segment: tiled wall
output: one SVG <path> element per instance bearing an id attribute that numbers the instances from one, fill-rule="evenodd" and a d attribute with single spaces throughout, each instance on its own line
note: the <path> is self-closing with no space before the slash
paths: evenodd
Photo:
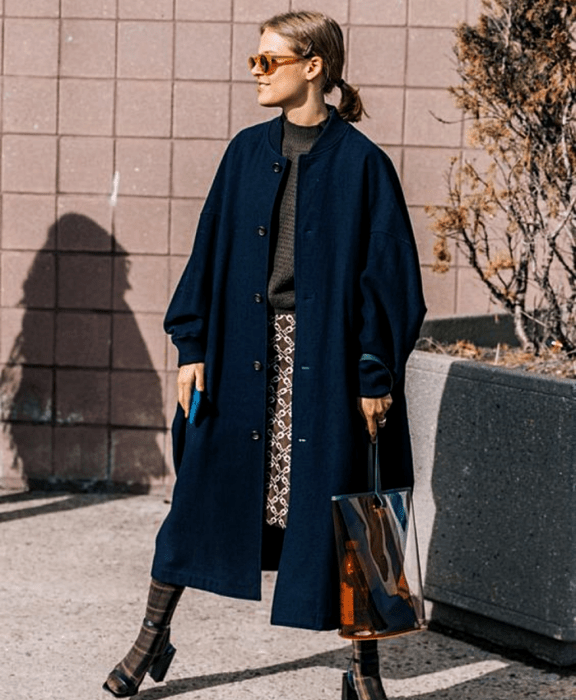
<path id="1" fill-rule="evenodd" d="M 163 312 L 190 250 L 194 226 L 217 164 L 229 139 L 242 127 L 272 116 L 258 104 L 245 56 L 258 46 L 258 22 L 275 13 L 304 6 L 289 0 L 81 0 L 3 0 L 2 9 L 1 290 L 2 431 L 0 435 L 0 485 L 16 485 L 23 479 L 60 479 L 152 483 L 163 480 L 170 458 L 165 429 L 175 406 L 175 357 L 161 329 Z M 371 118 L 359 127 L 389 152 L 400 172 L 415 224 L 430 311 L 434 315 L 488 310 L 486 297 L 465 266 L 456 266 L 445 278 L 431 275 L 431 239 L 423 206 L 444 200 L 444 174 L 451 156 L 463 148 L 463 125 L 444 88 L 455 81 L 452 53 L 452 29 L 459 20 L 476 18 L 479 0 L 319 0 L 309 5 L 333 15 L 345 28 L 349 52 L 347 79 L 360 87 Z M 441 124 L 433 114 L 452 123 Z"/>

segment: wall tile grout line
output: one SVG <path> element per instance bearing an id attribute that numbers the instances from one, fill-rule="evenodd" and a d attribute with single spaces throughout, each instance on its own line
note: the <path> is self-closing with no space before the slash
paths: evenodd
<path id="1" fill-rule="evenodd" d="M 59 194 L 60 170 L 60 85 L 62 42 L 62 0 L 59 0 L 58 15 L 57 53 L 56 100 L 56 137 L 55 170 L 54 225 L 54 242 L 55 250 L 53 258 L 54 264 L 54 311 L 52 319 L 52 358 L 53 366 L 51 370 L 52 382 L 51 448 L 50 458 L 51 462 L 51 475 L 55 476 L 57 471 L 55 447 L 55 430 L 59 397 L 58 393 L 57 372 L 56 368 L 60 286 L 59 273 L 60 268 L 59 249 L 59 231 L 57 203 Z"/>
<path id="2" fill-rule="evenodd" d="M 180 24 L 211 25 L 220 24 L 224 25 L 232 22 L 235 25 L 251 25 L 258 23 L 251 20 L 229 20 L 179 19 L 147 18 L 134 19 L 122 18 L 115 19 L 108 17 L 93 17 L 66 15 L 62 20 L 82 21 L 99 23 L 146 24 L 167 24 L 171 22 L 176 22 Z M 349 23 L 356 28 L 370 28 L 374 29 L 399 28 L 406 26 L 417 29 L 436 30 L 453 30 L 455 26 L 448 24 L 429 25 L 427 24 L 408 24 L 407 20 L 400 24 L 368 23 L 358 23 L 353 25 L 350 19 L 341 22 L 341 24 L 345 24 Z M 11 16 L 4 16 L 9 20 L 28 20 L 33 21 L 37 19 L 43 19 L 48 20 L 57 18 L 49 17 Z"/>
<path id="3" fill-rule="evenodd" d="M 82 257 L 101 258 L 105 259 L 110 257 L 111 251 L 77 250 L 65 250 L 58 253 L 63 257 Z M 138 252 L 136 253 L 116 253 L 116 257 L 120 259 L 127 259 L 135 257 L 144 258 L 148 257 L 153 258 L 163 257 L 170 258 L 170 253 L 146 252 Z M 22 247 L 18 248 L 10 247 L 4 247 L 2 252 L 25 253 L 38 253 L 37 248 L 28 248 Z M 46 251 L 45 255 L 53 255 L 55 251 Z M 177 257 L 184 257 L 179 254 L 173 254 Z M 188 198 L 180 198 L 184 201 L 188 201 Z M 46 307 L 37 307 L 41 309 Z M 31 306 L 28 308 L 36 308 Z"/>
<path id="4" fill-rule="evenodd" d="M 165 143 L 178 142 L 197 142 L 228 143 L 230 139 L 219 136 L 200 136 L 196 137 L 180 136 L 171 138 L 167 136 L 153 136 L 129 135 L 116 138 L 128 142 L 144 141 Z M 108 196 L 110 192 L 109 187 L 104 191 L 77 189 L 73 190 L 61 189 L 57 192 L 40 192 L 36 190 L 20 189 L 5 189 L 4 193 L 36 195 L 49 194 L 61 196 L 74 194 L 98 197 Z M 387 146 L 402 147 L 407 149 L 444 150 L 459 149 L 459 145 L 431 144 L 426 145 L 415 143 L 388 143 Z M 60 134 L 58 138 L 67 140 L 98 141 L 104 142 L 110 141 L 111 137 L 98 135 Z M 49 139 L 56 139 L 53 134 L 32 134 L 28 132 L 10 132 L 7 136 L 19 138 L 40 136 Z M 151 193 L 147 194 L 137 193 L 133 194 L 125 192 L 121 197 L 141 197 L 166 199 L 168 195 Z M 467 148 L 464 150 L 483 152 L 479 149 Z M 172 195 L 176 198 L 180 195 Z M 358 86 L 361 90 L 363 86 Z"/>
<path id="5" fill-rule="evenodd" d="M 173 0 L 173 32 L 172 55 L 172 72 L 170 102 L 170 137 L 171 145 L 170 149 L 169 174 L 169 210 L 168 229 L 167 233 L 168 237 L 168 254 L 171 255 L 171 242 L 172 208 L 171 204 L 174 193 L 174 146 L 175 124 L 175 98 L 176 76 L 176 58 L 178 35 L 177 29 L 178 25 L 176 4 L 177 6 L 177 0 Z"/>
<path id="6" fill-rule="evenodd" d="M 400 167 L 400 173 L 401 181 L 404 182 L 404 169 L 405 143 L 407 111 L 407 80 L 408 72 L 409 50 L 409 44 L 408 27 L 406 27 L 404 41 L 404 66 L 403 81 L 402 104 L 401 141 L 403 146 L 402 151 Z M 411 0 L 407 0 L 406 15 L 406 21 L 408 21 L 408 4 Z"/>
<path id="7" fill-rule="evenodd" d="M 115 77 L 91 76 L 79 77 L 71 76 L 60 76 L 56 79 L 61 82 L 76 81 L 99 83 L 116 81 L 120 84 L 129 83 L 150 83 L 203 84 L 207 85 L 232 83 L 249 85 L 253 82 L 248 78 L 240 78 L 220 79 L 216 80 L 203 78 L 167 78 Z M 400 85 L 396 83 L 379 82 L 369 83 L 364 83 L 360 81 L 354 81 L 358 87 L 380 89 L 395 89 L 404 87 L 408 90 L 429 91 L 438 91 L 447 90 L 448 85 L 439 83 L 435 84 Z M 5 73 L 3 77 L 27 80 L 50 80 L 51 78 L 44 75 L 34 74 L 23 76 L 16 73 Z M 11 131 L 7 133 L 24 133 L 28 134 L 33 132 L 23 132 Z"/>
<path id="8" fill-rule="evenodd" d="M 3 233 L 4 202 L 3 193 L 3 169 L 1 165 L 4 159 L 4 128 L 5 124 L 4 107 L 4 82 L 2 79 L 2 98 L 0 102 L 0 123 L 2 126 L 2 137 L 0 140 L 0 223 L 0 264 L 2 259 L 1 250 L 2 252 L 4 238 Z M 5 29 L 6 25 L 4 17 L 2 15 L 2 23 L 0 35 L 2 42 L 2 49 L 0 57 L 0 67 L 2 71 L 2 76 L 4 73 L 4 53 L 6 49 L 6 33 Z M 2 293 L 3 281 L 1 276 L 2 272 L 0 268 L 0 302 Z M 0 466 L 0 475 L 1 473 L 1 464 Z"/>
<path id="9" fill-rule="evenodd" d="M 167 237 L 168 278 L 167 282 L 170 288 L 171 282 L 172 236 L 173 215 L 172 206 L 174 191 L 174 185 L 175 113 L 176 60 L 178 35 L 177 0 L 173 0 L 172 45 L 172 71 L 170 97 L 170 136 L 171 142 L 169 156 L 168 209 L 168 216 L 166 233 Z M 168 346 L 170 342 L 166 334 L 163 334 L 164 351 L 163 364 L 162 368 L 164 373 L 164 393 L 167 397 L 168 390 L 166 374 L 168 370 L 170 348 Z M 168 430 L 166 429 L 162 438 L 163 473 L 164 479 L 168 477 L 171 467 L 168 463 L 167 457 L 168 447 Z M 168 405 L 164 399 L 164 420 L 166 424 Z M 158 332 L 164 333 L 161 327 Z"/>
<path id="10" fill-rule="evenodd" d="M 213 84 L 214 83 L 227 83 L 230 79 L 188 78 L 167 78 L 155 77 L 151 78 L 141 77 L 117 77 L 118 82 L 123 83 L 127 82 L 142 83 L 152 82 L 157 83 L 168 83 L 172 82 Z M 66 75 L 57 77 L 63 81 L 67 81 L 80 80 L 88 82 L 94 82 L 111 81 L 115 79 L 113 76 L 85 76 Z M 20 78 L 25 80 L 34 79 L 48 80 L 52 77 L 40 74 L 30 73 L 24 76 L 18 73 L 5 72 L 4 77 Z M 444 89 L 448 87 L 446 84 L 432 84 L 428 83 L 420 85 L 407 85 L 408 88 L 425 90 Z M 382 88 L 397 88 L 403 86 L 396 83 L 378 82 L 368 83 L 356 82 L 367 87 Z M 251 83 L 250 78 L 230 78 L 234 83 Z M 346 30 L 346 24 L 342 27 Z"/>
<path id="11" fill-rule="evenodd" d="M 229 142 L 236 135 L 232 133 L 232 116 L 233 94 L 233 88 L 234 82 L 233 78 L 234 68 L 234 57 L 235 39 L 234 24 L 231 20 L 229 27 L 230 44 L 229 55 L 228 88 L 227 126 L 227 138 Z M 232 14 L 233 12 L 233 5 L 232 7 Z"/>
<path id="12" fill-rule="evenodd" d="M 229 77 L 230 81 L 229 92 L 228 117 L 228 138 L 229 142 L 233 138 L 234 134 L 232 134 L 233 122 L 233 90 L 235 82 L 233 78 L 234 74 L 234 62 L 235 43 L 237 36 L 236 27 L 239 25 L 235 18 L 236 10 L 235 0 L 230 0 L 230 21 L 231 33 L 230 58 L 230 62 Z M 245 83 L 249 83 L 247 79 Z"/>
<path id="13" fill-rule="evenodd" d="M 454 313 L 458 313 L 459 305 L 460 301 L 459 284 L 460 269 L 462 269 L 460 262 L 461 252 L 457 246 L 455 246 L 454 261 L 454 267 L 456 271 L 455 297 L 454 308 Z M 464 117 L 462 113 L 460 136 L 460 163 L 463 164 L 466 149 L 466 145 L 465 141 L 466 137 L 466 127 Z M 466 8 L 466 16 L 468 13 L 468 8 Z M 454 75 L 457 75 L 456 70 Z"/>
<path id="14" fill-rule="evenodd" d="M 112 481 L 113 459 L 112 413 L 113 409 L 112 400 L 112 385 L 114 341 L 115 294 L 116 262 L 118 252 L 117 248 L 116 227 L 116 214 L 117 202 L 111 200 L 112 193 L 110 190 L 110 206 L 112 207 L 110 221 L 111 250 L 110 281 L 110 342 L 108 352 L 107 399 L 107 413 L 108 417 L 107 434 L 107 448 L 106 481 Z M 112 157 L 112 171 L 110 181 L 110 188 L 118 170 L 118 148 L 117 125 L 118 90 L 119 33 L 118 28 L 119 0 L 115 0 L 114 61 L 114 86 L 112 106 L 112 124 L 111 128 L 113 148 Z M 121 181 L 119 181 L 119 189 L 121 186 Z"/>

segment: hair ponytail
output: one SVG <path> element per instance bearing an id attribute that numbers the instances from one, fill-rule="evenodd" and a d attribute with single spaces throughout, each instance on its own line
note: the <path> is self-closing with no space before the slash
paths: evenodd
<path id="1" fill-rule="evenodd" d="M 343 34 L 340 25 L 333 19 L 321 13 L 303 11 L 301 12 L 290 12 L 277 15 L 262 24 L 260 28 L 261 33 L 268 29 L 286 38 L 291 44 L 294 51 L 304 57 L 315 55 L 323 59 L 325 83 L 322 90 L 326 94 L 330 94 L 335 87 L 339 87 L 342 93 L 342 97 L 337 109 L 342 119 L 348 122 L 359 122 L 364 114 L 368 116 L 364 108 L 358 90 L 342 80 L 345 54 Z"/>
<path id="2" fill-rule="evenodd" d="M 337 108 L 338 112 L 344 121 L 351 122 L 357 122 L 361 120 L 363 115 L 369 116 L 364 107 L 363 103 L 359 94 L 359 90 L 350 85 L 345 80 L 340 80 L 339 85 L 342 95 L 341 100 Z"/>

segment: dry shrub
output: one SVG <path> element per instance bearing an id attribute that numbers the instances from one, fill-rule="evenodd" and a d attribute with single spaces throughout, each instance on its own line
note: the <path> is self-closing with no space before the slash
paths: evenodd
<path id="1" fill-rule="evenodd" d="M 461 84 L 450 89 L 468 124 L 473 145 L 486 153 L 489 163 L 483 168 L 466 158 L 452 162 L 448 175 L 448 202 L 444 206 L 427 208 L 434 219 L 436 271 L 447 272 L 451 263 L 448 241 L 453 238 L 489 291 L 492 298 L 513 315 L 516 334 L 524 352 L 541 354 L 554 347 L 569 355 L 576 350 L 576 90 L 576 8 L 574 2 L 553 0 L 483 0 L 483 11 L 476 25 L 464 23 L 457 28 L 455 51 Z"/>

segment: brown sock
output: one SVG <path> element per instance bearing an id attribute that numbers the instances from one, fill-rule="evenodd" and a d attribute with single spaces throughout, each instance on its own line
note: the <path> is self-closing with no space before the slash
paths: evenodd
<path id="1" fill-rule="evenodd" d="M 156 656 L 163 651 L 169 639 L 169 626 L 175 609 L 184 589 L 184 587 L 161 583 L 152 578 L 150 586 L 145 618 L 136 641 L 126 656 L 115 668 L 107 679 L 107 683 L 111 690 L 118 692 L 122 691 L 125 685 L 122 681 L 122 677 L 126 678 L 136 686 L 140 684 L 145 674 Z"/>
<path id="2" fill-rule="evenodd" d="M 379 672 L 379 661 L 377 640 L 366 640 L 364 641 L 352 641 L 353 651 L 352 668 L 354 680 L 354 684 L 359 700 L 386 700 L 386 696 L 382 684 Z"/>

